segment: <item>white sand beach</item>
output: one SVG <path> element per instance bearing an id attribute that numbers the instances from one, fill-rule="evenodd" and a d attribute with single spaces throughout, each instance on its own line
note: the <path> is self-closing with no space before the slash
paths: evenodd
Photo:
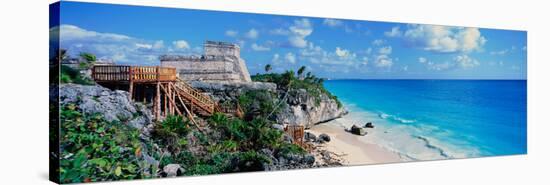
<path id="1" fill-rule="evenodd" d="M 315 125 L 307 131 L 317 135 L 324 133 L 328 134 L 331 138 L 331 141 L 318 146 L 320 148 L 331 152 L 343 159 L 342 163 L 345 165 L 361 165 L 370 164 L 393 163 L 402 161 L 398 154 L 385 149 L 375 144 L 368 143 L 362 140 L 366 138 L 359 138 L 369 136 L 358 136 L 345 131 L 341 126 L 328 122 L 323 124 Z M 368 129 L 371 131 L 374 129 Z"/>

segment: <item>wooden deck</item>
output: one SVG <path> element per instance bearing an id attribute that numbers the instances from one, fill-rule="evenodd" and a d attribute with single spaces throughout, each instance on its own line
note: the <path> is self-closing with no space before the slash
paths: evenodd
<path id="1" fill-rule="evenodd" d="M 94 66 L 92 72 L 92 76 L 96 82 L 129 82 L 153 83 L 160 82 L 174 82 L 177 80 L 176 69 L 174 68 L 169 68 L 154 66 L 132 66 L 110 65 L 108 66 Z"/>
<path id="2" fill-rule="evenodd" d="M 169 114 L 184 115 L 188 115 L 189 119 L 193 122 L 194 113 L 205 116 L 213 114 L 216 109 L 216 103 L 207 95 L 193 88 L 186 82 L 177 77 L 177 73 L 175 68 L 171 68 L 155 66 L 127 66 L 119 65 L 99 66 L 93 66 L 92 73 L 93 79 L 99 84 L 107 86 L 123 87 L 128 90 L 131 98 L 137 101 L 141 101 L 136 98 L 137 95 L 146 103 L 148 99 L 154 104 L 153 113 L 157 119 L 167 116 Z"/>

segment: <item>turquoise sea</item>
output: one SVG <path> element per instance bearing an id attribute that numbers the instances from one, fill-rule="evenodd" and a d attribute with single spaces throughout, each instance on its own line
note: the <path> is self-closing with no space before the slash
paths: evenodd
<path id="1" fill-rule="evenodd" d="M 413 160 L 424 160 L 521 154 L 527 154 L 527 85 L 526 80 L 327 80 L 324 85 L 328 90 L 339 98 L 350 111 L 345 127 L 355 124 L 362 125 L 369 120 L 375 124 L 375 131 L 368 134 L 365 139 L 400 154 L 403 158 Z"/>

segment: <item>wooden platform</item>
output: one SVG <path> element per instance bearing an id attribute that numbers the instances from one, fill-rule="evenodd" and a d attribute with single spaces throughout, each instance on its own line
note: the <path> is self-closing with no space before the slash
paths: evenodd
<path id="1" fill-rule="evenodd" d="M 92 77 L 97 83 L 107 87 L 126 90 L 130 93 L 131 100 L 142 101 L 146 103 L 153 103 L 153 112 L 157 120 L 170 114 L 175 115 L 187 115 L 188 118 L 193 121 L 194 113 L 205 116 L 213 114 L 216 108 L 216 103 L 207 95 L 193 88 L 187 83 L 177 77 L 176 69 L 156 66 L 137 66 L 107 65 L 103 66 L 99 65 L 92 68 Z"/>

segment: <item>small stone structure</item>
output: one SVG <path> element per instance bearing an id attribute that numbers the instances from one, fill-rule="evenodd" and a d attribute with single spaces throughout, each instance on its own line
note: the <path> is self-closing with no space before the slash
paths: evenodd
<path id="1" fill-rule="evenodd" d="M 187 81 L 225 82 L 251 82 L 250 74 L 249 73 L 244 60 L 240 56 L 240 47 L 235 44 L 223 42 L 207 41 L 204 44 L 204 54 L 200 56 L 186 55 L 188 56 L 176 55 L 164 55 L 160 57 L 160 63 L 162 67 L 174 67 L 178 71 L 179 77 Z"/>

